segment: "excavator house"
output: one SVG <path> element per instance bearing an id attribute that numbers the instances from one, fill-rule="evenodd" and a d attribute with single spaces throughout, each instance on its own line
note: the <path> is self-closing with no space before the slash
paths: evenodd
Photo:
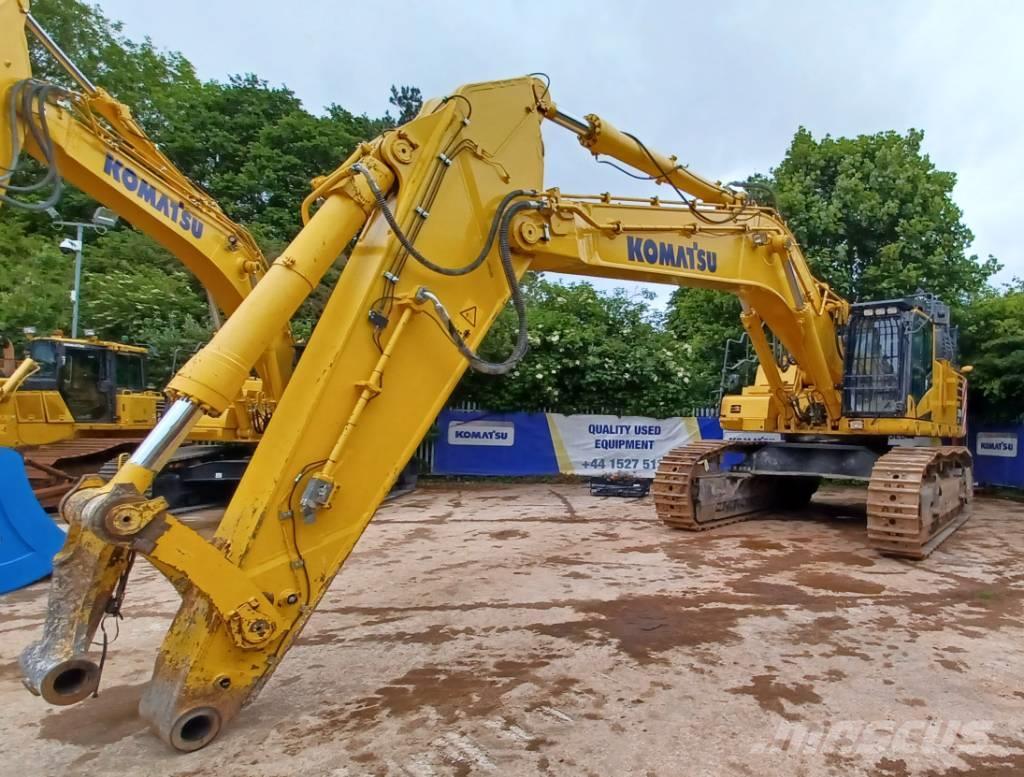
<path id="1" fill-rule="evenodd" d="M 0 385 L 0 444 L 20 449 L 37 497 L 44 506 L 53 507 L 78 476 L 94 471 L 118 453 L 130 450 L 155 423 L 161 394 L 146 389 L 146 349 L 92 338 L 76 339 L 59 336 L 29 338 L 27 358 Z M 95 435 L 90 439 L 68 439 L 72 427 Z"/>
<path id="2" fill-rule="evenodd" d="M 19 659 L 27 688 L 55 705 L 80 703 L 98 686 L 102 664 L 92 645 L 100 620 L 132 594 L 127 572 L 141 555 L 173 583 L 183 600 L 159 651 L 139 712 L 159 737 L 180 751 L 207 746 L 262 688 L 315 610 L 389 489 L 467 368 L 500 377 L 525 358 L 529 318 L 518 281 L 529 270 L 701 287 L 736 295 L 742 304 L 742 322 L 760 361 L 755 382 L 722 401 L 721 422 L 730 439 L 686 445 L 663 459 L 654 486 L 656 512 L 668 526 L 704 530 L 808 498 L 822 477 L 853 478 L 868 482 L 868 542 L 881 552 L 920 559 L 967 517 L 972 497 L 971 457 L 956 441 L 964 436 L 965 370 L 958 368 L 947 307 L 927 295 L 853 306 L 813 276 L 793 235 L 775 210 L 752 202 L 743 192 L 704 178 L 595 115 L 577 118 L 558 107 L 545 78 L 528 76 L 462 86 L 424 104 L 417 118 L 360 146 L 336 168 L 315 179 L 301 210 L 303 228 L 211 338 L 168 383 L 168 411 L 109 481 L 87 477 L 61 503 L 69 537 L 55 561 L 46 623 Z M 175 517 L 165 500 L 148 496 L 153 481 L 199 421 L 226 411 L 298 308 L 346 248 L 350 257 L 211 541 Z M 669 190 L 666 199 L 565 193 L 544 180 L 543 122 L 573 133 L 588 152 L 618 160 Z M 0 74 L 3 95 L 23 94 L 31 77 L 23 28 L 34 25 L 22 2 L 0 1 L 3 58 L 14 63 Z M 503 362 L 485 361 L 476 351 L 486 332 L 510 299 L 519 321 L 515 347 Z M 1 128 L 3 157 L 45 110 L 60 114 L 38 91 L 39 100 L 9 104 L 15 126 Z M 45 148 L 45 130 L 31 141 Z M 332 596 L 345 597 L 343 580 Z"/>

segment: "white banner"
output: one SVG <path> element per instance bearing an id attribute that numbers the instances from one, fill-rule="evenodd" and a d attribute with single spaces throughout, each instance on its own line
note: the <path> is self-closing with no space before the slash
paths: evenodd
<path id="1" fill-rule="evenodd" d="M 654 478 L 661 457 L 674 448 L 701 438 L 697 419 L 692 417 L 660 419 L 629 416 L 577 415 L 547 414 L 547 418 L 560 471 L 564 474 L 589 475 L 625 474 L 643 478 Z"/>
<path id="2" fill-rule="evenodd" d="M 1017 435 L 1012 433 L 990 433 L 978 432 L 976 439 L 976 453 L 980 456 L 989 456 L 1015 458 L 1017 454 L 1017 446 L 1018 442 Z"/>

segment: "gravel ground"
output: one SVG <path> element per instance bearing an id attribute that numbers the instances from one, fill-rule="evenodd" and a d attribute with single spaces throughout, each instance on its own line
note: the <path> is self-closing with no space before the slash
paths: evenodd
<path id="1" fill-rule="evenodd" d="M 748 775 L 883 775 L 1024 775 L 1024 567 L 1024 504 L 980 497 L 973 518 L 924 563 L 880 558 L 865 547 L 862 491 L 830 488 L 799 516 L 770 516 L 702 535 L 673 532 L 657 524 L 650 500 L 601 499 L 575 484 L 429 485 L 382 509 L 305 632 L 261 695 L 209 748 L 194 754 L 176 755 L 146 731 L 135 711 L 158 645 L 176 607 L 176 594 L 152 568 L 138 564 L 129 588 L 120 636 L 110 654 L 100 697 L 69 708 L 51 708 L 21 689 L 16 654 L 37 632 L 45 605 L 45 583 L 5 596 L 0 611 L 0 752 L 5 774 L 20 775 L 379 775 L 638 775 L 645 777 Z"/>

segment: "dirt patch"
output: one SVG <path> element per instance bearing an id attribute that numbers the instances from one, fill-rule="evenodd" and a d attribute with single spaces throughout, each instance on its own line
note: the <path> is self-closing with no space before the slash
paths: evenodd
<path id="1" fill-rule="evenodd" d="M 467 719 L 499 717 L 507 694 L 526 684 L 536 686 L 548 703 L 569 691 L 578 682 L 571 678 L 546 679 L 537 673 L 549 664 L 548 659 L 538 658 L 531 661 L 501 660 L 490 666 L 449 666 L 429 665 L 414 669 L 380 687 L 371 695 L 344 704 L 325 704 L 317 714 L 318 722 L 286 731 L 293 742 L 287 746 L 298 752 L 304 747 L 293 739 L 306 740 L 337 735 L 338 730 L 349 732 L 362 731 L 383 719 L 402 718 L 416 720 L 429 718 L 438 718 L 448 724 Z"/>
<path id="2" fill-rule="evenodd" d="M 877 595 L 883 593 L 886 589 L 883 585 L 838 574 L 825 572 L 817 572 L 806 570 L 802 570 L 796 574 L 796 581 L 801 585 L 809 588 L 836 593 L 848 593 L 864 595 Z"/>
<path id="3" fill-rule="evenodd" d="M 874 766 L 875 773 L 881 777 L 909 777 L 910 773 L 906 761 L 902 759 L 881 758 Z"/>
<path id="4" fill-rule="evenodd" d="M 1024 774 L 1024 753 L 1019 752 L 999 756 L 989 755 L 960 754 L 960 758 L 969 765 L 965 768 L 954 767 L 944 770 L 935 770 L 924 773 L 921 777 L 1007 777 Z"/>
<path id="5" fill-rule="evenodd" d="M 746 549 L 757 551 L 784 551 L 788 548 L 781 543 L 770 540 L 755 538 L 749 538 L 741 541 L 740 546 Z"/>
<path id="6" fill-rule="evenodd" d="M 505 529 L 491 532 L 487 535 L 493 539 L 500 540 L 525 539 L 530 536 L 528 532 L 514 529 Z"/>
<path id="7" fill-rule="evenodd" d="M 816 562 L 821 562 L 867 568 L 875 566 L 876 562 L 867 556 L 861 555 L 855 552 L 839 551 L 829 551 L 831 552 L 817 553 L 813 557 Z"/>
<path id="8" fill-rule="evenodd" d="M 101 689 L 98 698 L 86 700 L 63 711 L 49 714 L 40 721 L 39 738 L 59 741 L 68 744 L 84 746 L 109 745 L 146 729 L 146 724 L 138 717 L 138 703 L 148 682 L 136 685 L 122 685 Z"/>
<path id="9" fill-rule="evenodd" d="M 664 661 L 658 654 L 674 649 L 710 644 L 732 643 L 740 639 L 734 627 L 744 618 L 762 613 L 752 609 L 717 606 L 687 607 L 686 597 L 653 595 L 629 597 L 608 601 L 573 602 L 573 608 L 585 616 L 580 619 L 554 623 L 539 623 L 526 627 L 533 632 L 582 644 L 595 644 L 613 641 L 622 652 L 641 664 Z"/>
<path id="10" fill-rule="evenodd" d="M 773 712 L 790 721 L 801 720 L 802 716 L 786 709 L 784 702 L 793 705 L 818 704 L 822 703 L 822 697 L 818 695 L 812 685 L 800 683 L 789 685 L 778 682 L 775 675 L 767 674 L 752 677 L 749 685 L 727 689 L 729 693 L 751 695 L 763 710 Z"/>
<path id="11" fill-rule="evenodd" d="M 797 644 L 814 645 L 831 644 L 836 633 L 850 630 L 852 626 L 848 620 L 841 616 L 822 616 L 809 623 L 799 625 L 791 631 L 793 642 Z"/>

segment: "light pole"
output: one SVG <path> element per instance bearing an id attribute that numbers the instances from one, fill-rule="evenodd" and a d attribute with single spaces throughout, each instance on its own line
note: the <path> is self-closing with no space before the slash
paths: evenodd
<path id="1" fill-rule="evenodd" d="M 73 307 L 71 337 L 76 338 L 78 334 L 80 305 L 81 278 L 83 258 L 84 238 L 84 229 L 90 229 L 102 234 L 117 224 L 118 216 L 112 211 L 102 206 L 97 208 L 92 217 L 91 222 L 70 222 L 61 220 L 58 212 L 51 207 L 47 211 L 51 217 L 53 226 L 57 229 L 65 227 L 74 227 L 76 231 L 75 239 L 65 238 L 59 245 L 61 251 L 66 254 L 75 253 L 74 286 L 72 293 Z"/>

